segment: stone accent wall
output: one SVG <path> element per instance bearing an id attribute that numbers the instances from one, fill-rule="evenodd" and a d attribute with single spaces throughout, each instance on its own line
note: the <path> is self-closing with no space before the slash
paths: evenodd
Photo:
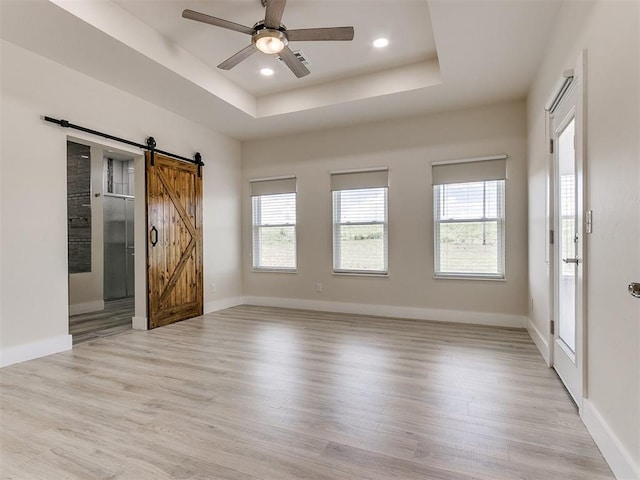
<path id="1" fill-rule="evenodd" d="M 90 147 L 72 142 L 67 142 L 67 206 L 68 228 L 68 263 L 69 273 L 91 272 L 91 174 Z"/>

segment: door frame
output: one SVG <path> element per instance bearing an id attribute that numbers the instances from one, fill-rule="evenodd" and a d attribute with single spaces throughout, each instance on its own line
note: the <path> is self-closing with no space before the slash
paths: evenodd
<path id="1" fill-rule="evenodd" d="M 145 198 L 145 172 L 146 168 L 144 155 L 139 149 L 130 147 L 109 139 L 103 138 L 96 140 L 96 136 L 79 131 L 74 131 L 73 134 L 66 135 L 65 140 L 76 142 L 105 152 L 112 151 L 124 153 L 134 158 L 134 195 L 137 199 L 134 203 L 134 248 L 137 253 L 134 262 L 134 272 L 135 278 L 134 293 L 135 311 L 132 320 L 132 329 L 147 330 L 147 317 L 146 252 L 146 202 L 142 200 Z M 92 200 L 95 194 L 100 193 L 100 209 L 102 209 L 102 189 L 98 192 L 91 190 Z"/>
<path id="2" fill-rule="evenodd" d="M 575 132 L 576 142 L 575 146 L 576 164 L 576 218 L 579 240 L 576 246 L 576 256 L 581 262 L 576 271 L 576 364 L 581 385 L 579 398 L 574 398 L 579 411 L 582 412 L 582 400 L 588 397 L 587 369 L 588 309 L 587 269 L 588 265 L 588 236 L 585 221 L 587 194 L 587 179 L 586 162 L 587 158 L 586 99 L 586 51 L 582 51 L 577 60 L 573 69 L 565 71 L 559 87 L 555 89 L 547 108 L 546 115 L 547 124 L 546 133 L 547 146 L 555 137 L 551 107 L 560 98 L 561 105 L 564 93 L 571 91 L 575 96 Z M 550 327 L 548 331 L 549 359 L 549 366 L 554 367 L 557 361 L 554 351 L 559 328 L 557 315 L 558 309 L 556 298 L 556 270 L 562 260 L 558 255 L 558 246 L 554 238 L 557 221 L 556 216 L 556 177 L 555 154 L 550 147 L 548 151 L 547 180 L 547 235 L 549 303 Z M 567 77 L 573 77 L 570 87 L 563 91 Z"/>

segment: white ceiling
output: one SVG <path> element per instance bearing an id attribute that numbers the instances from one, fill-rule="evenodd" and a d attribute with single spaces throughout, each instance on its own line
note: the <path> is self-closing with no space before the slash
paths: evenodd
<path id="1" fill-rule="evenodd" d="M 259 53 L 227 72 L 215 66 L 250 43 L 248 35 L 181 18 L 182 9 L 188 8 L 249 26 L 264 18 L 260 0 L 82 0 L 0 0 L 0 35 L 5 39 L 240 140 L 403 117 L 524 98 L 532 82 L 561 0 L 288 0 L 282 22 L 290 29 L 354 25 L 356 34 L 352 42 L 292 42 L 291 47 L 309 56 L 311 74 L 299 80 L 273 58 Z M 388 36 L 391 45 L 383 50 L 372 49 L 371 42 L 379 36 Z M 276 63 L 274 77 L 259 76 L 258 69 Z"/>

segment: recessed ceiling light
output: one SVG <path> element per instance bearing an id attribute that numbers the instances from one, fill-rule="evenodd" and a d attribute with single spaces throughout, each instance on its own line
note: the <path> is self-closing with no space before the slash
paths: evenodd
<path id="1" fill-rule="evenodd" d="M 262 68 L 260 71 L 261 75 L 266 76 L 271 76 L 274 74 L 274 70 L 270 68 Z"/>
<path id="2" fill-rule="evenodd" d="M 373 46 L 376 48 L 383 48 L 389 45 L 389 40 L 386 38 L 378 38 L 373 42 Z"/>

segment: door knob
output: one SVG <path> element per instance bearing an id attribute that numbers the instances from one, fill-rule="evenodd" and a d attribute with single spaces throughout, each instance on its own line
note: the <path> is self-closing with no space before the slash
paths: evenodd
<path id="1" fill-rule="evenodd" d="M 628 284 L 628 291 L 632 296 L 636 298 L 640 298 L 640 283 L 635 282 Z"/>
<path id="2" fill-rule="evenodd" d="M 564 258 L 563 261 L 564 263 L 571 264 L 576 264 L 576 265 L 580 263 L 580 259 L 576 258 Z"/>

